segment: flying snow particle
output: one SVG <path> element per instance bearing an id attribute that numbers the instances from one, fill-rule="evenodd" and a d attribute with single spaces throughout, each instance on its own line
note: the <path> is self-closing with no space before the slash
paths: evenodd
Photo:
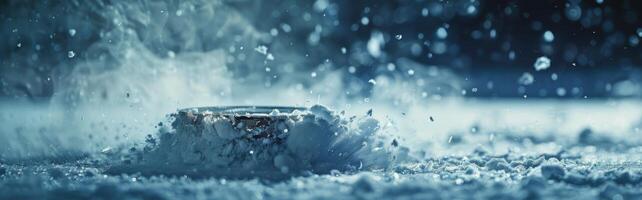
<path id="1" fill-rule="evenodd" d="M 364 17 L 361 18 L 361 24 L 364 25 L 364 26 L 369 24 L 369 19 L 368 18 L 364 16 Z"/>
<path id="2" fill-rule="evenodd" d="M 67 53 L 68 58 L 72 58 L 75 57 L 75 52 L 73 51 L 68 51 L 68 55 Z"/>
<path id="3" fill-rule="evenodd" d="M 554 38 L 555 38 L 553 33 L 550 31 L 546 31 L 543 36 L 544 40 L 547 42 L 553 42 Z"/>
<path id="4" fill-rule="evenodd" d="M 401 34 L 397 34 L 396 36 L 395 34 L 395 39 L 400 40 L 401 40 L 403 36 Z"/>
<path id="5" fill-rule="evenodd" d="M 281 23 L 281 28 L 284 32 L 289 33 L 292 29 L 290 25 L 288 24 L 284 24 L 286 23 L 282 24 Z"/>
<path id="6" fill-rule="evenodd" d="M 629 38 L 629 44 L 632 46 L 637 46 L 639 43 L 640 42 L 637 36 L 633 35 L 632 34 Z"/>
<path id="7" fill-rule="evenodd" d="M 527 72 L 524 72 L 520 77 L 517 82 L 523 85 L 529 85 L 533 83 L 534 82 L 534 78 L 533 75 Z"/>
<path id="8" fill-rule="evenodd" d="M 494 39 L 495 38 L 497 37 L 497 31 L 494 29 L 493 29 L 489 32 L 489 36 Z"/>
<path id="9" fill-rule="evenodd" d="M 381 54 L 381 47 L 384 45 L 385 41 L 383 34 L 379 32 L 374 32 L 371 34 L 371 38 L 368 40 L 367 45 L 367 49 L 370 55 L 374 57 L 379 57 Z"/>
<path id="10" fill-rule="evenodd" d="M 352 74 L 356 72 L 356 68 L 354 66 L 350 66 L 349 68 L 348 66 L 348 72 Z"/>
<path id="11" fill-rule="evenodd" d="M 476 10 L 476 7 L 472 5 L 469 5 L 467 8 L 467 9 L 468 14 L 474 14 Z"/>
<path id="12" fill-rule="evenodd" d="M 377 84 L 375 80 L 373 79 L 371 79 L 367 82 L 373 85 L 376 85 Z"/>
<path id="13" fill-rule="evenodd" d="M 582 15 L 582 11 L 579 5 L 569 5 L 565 10 L 565 14 L 568 20 L 575 21 L 579 20 L 580 19 Z"/>
<path id="14" fill-rule="evenodd" d="M 423 8 L 421 11 L 421 15 L 425 17 L 428 16 L 429 12 L 430 11 L 426 8 Z"/>
<path id="15" fill-rule="evenodd" d="M 388 71 L 394 71 L 396 68 L 395 64 L 393 63 L 388 63 L 387 66 Z"/>
<path id="16" fill-rule="evenodd" d="M 548 58 L 544 56 L 537 58 L 533 66 L 534 66 L 535 70 L 538 71 L 545 70 L 549 68 L 551 64 L 551 60 Z"/>
<path id="17" fill-rule="evenodd" d="M 561 88 L 557 88 L 556 91 L 557 95 L 560 96 L 564 96 L 566 95 L 566 91 L 565 88 L 559 87 Z"/>
<path id="18" fill-rule="evenodd" d="M 410 75 L 414 75 L 415 73 L 416 72 L 412 69 L 411 69 L 406 72 Z"/>
<path id="19" fill-rule="evenodd" d="M 516 56 L 514 51 L 510 51 L 508 55 L 509 60 L 514 60 Z"/>
<path id="20" fill-rule="evenodd" d="M 266 46 L 262 45 L 261 45 L 257 47 L 256 46 L 255 50 L 260 53 L 264 55 L 268 54 L 267 53 L 268 49 Z"/>
<path id="21" fill-rule="evenodd" d="M 76 30 L 74 29 L 69 29 L 68 32 L 71 37 L 74 37 L 76 33 Z"/>
<path id="22" fill-rule="evenodd" d="M 437 37 L 441 39 L 445 39 L 448 35 L 447 30 L 445 28 L 441 27 L 436 31 L 436 33 Z"/>

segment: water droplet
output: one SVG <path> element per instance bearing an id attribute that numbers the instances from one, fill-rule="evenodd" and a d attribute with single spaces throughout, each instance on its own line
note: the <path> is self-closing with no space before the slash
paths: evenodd
<path id="1" fill-rule="evenodd" d="M 395 34 L 395 39 L 400 40 L 401 40 L 403 36 L 401 34 L 397 34 L 396 36 Z"/>

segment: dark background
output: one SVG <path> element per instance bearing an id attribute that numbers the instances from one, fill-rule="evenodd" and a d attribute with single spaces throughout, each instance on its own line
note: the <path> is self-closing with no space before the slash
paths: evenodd
<path id="1" fill-rule="evenodd" d="M 642 50 L 639 43 L 642 36 L 642 1 L 628 0 L 581 1 L 577 0 L 561 1 L 550 0 L 540 1 L 463 0 L 459 1 L 337 1 L 222 1 L 225 5 L 236 10 L 251 22 L 258 31 L 268 32 L 285 24 L 292 26 L 292 34 L 275 36 L 275 41 L 292 46 L 306 55 L 303 68 L 315 68 L 320 63 L 331 61 L 333 70 L 345 70 L 350 66 L 356 66 L 358 70 L 351 79 L 367 80 L 377 73 L 389 63 L 398 63 L 401 57 L 427 66 L 435 65 L 451 71 L 462 78 L 465 91 L 477 88 L 476 92 L 469 92 L 464 96 L 491 98 L 522 98 L 526 95 L 535 98 L 603 98 L 640 97 Z M 46 100 L 54 93 L 54 82 L 63 74 L 78 61 L 66 58 L 67 49 L 76 49 L 77 58 L 86 59 L 82 51 L 101 39 L 100 32 L 113 26 L 111 19 L 99 14 L 117 1 L 0 1 L 0 63 L 0 97 L 8 98 L 17 97 Z M 162 40 L 145 40 L 145 44 L 162 58 L 168 50 L 178 53 L 193 51 L 206 51 L 222 47 L 215 41 L 205 40 L 200 47 L 186 47 Z M 375 57 L 367 54 L 367 43 L 373 32 L 383 33 L 386 43 L 381 56 Z M 533 64 L 540 55 L 552 59 L 551 67 L 543 71 L 534 71 Z M 616 92 L 612 89 L 625 80 L 633 84 L 633 92 Z M 517 80 L 525 72 L 533 74 L 535 81 L 532 85 L 520 85 Z M 316 42 L 310 42 L 310 36 L 319 26 L 321 38 Z M 448 36 L 442 39 L 434 34 L 441 26 L 447 30 Z M 550 31 L 555 35 L 552 42 L 543 41 L 544 31 Z M 70 26 L 79 30 L 72 40 L 68 33 Z M 178 1 L 166 1 L 167 6 L 170 10 L 178 5 Z M 434 49 L 438 43 L 446 48 L 444 53 Z M 558 88 L 564 88 L 568 95 L 556 95 Z M 551 74 L 556 74 L 560 79 L 551 81 Z M 368 18 L 369 24 L 361 23 L 363 17 Z M 413 46 L 422 50 L 413 53 Z M 346 55 L 341 52 L 341 48 L 346 48 Z M 368 87 L 361 92 L 367 95 Z M 241 76 L 252 71 L 242 71 Z"/>

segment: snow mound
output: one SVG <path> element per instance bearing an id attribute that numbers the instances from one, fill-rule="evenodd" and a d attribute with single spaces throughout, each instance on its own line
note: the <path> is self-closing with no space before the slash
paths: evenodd
<path id="1" fill-rule="evenodd" d="M 272 178 L 281 178 L 308 173 L 326 174 L 335 171 L 351 171 L 385 169 L 389 168 L 397 157 L 397 148 L 401 148 L 396 140 L 392 140 L 377 120 L 368 115 L 347 117 L 344 112 L 337 113 L 321 105 L 316 105 L 306 110 L 283 114 L 276 110 L 266 114 L 271 121 L 264 126 L 253 125 L 242 116 L 233 117 L 210 114 L 186 117 L 175 117 L 171 128 L 161 129 L 158 135 L 159 141 L 152 137 L 148 138 L 146 147 L 141 150 L 132 149 L 128 159 L 125 163 L 113 166 L 109 172 L 116 173 L 130 172 L 148 174 L 203 176 L 219 176 L 233 178 L 251 178 L 255 177 Z"/>

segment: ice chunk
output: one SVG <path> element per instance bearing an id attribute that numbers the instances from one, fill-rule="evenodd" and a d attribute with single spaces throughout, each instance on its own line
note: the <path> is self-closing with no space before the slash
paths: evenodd
<path id="1" fill-rule="evenodd" d="M 549 68 L 551 64 L 551 60 L 548 58 L 544 56 L 537 58 L 534 64 L 533 65 L 536 71 L 538 71 L 545 70 Z"/>
<path id="2" fill-rule="evenodd" d="M 76 55 L 74 51 L 68 51 L 68 55 L 67 53 L 68 58 L 72 58 L 76 56 L 74 55 Z"/>
<path id="3" fill-rule="evenodd" d="M 563 167 L 561 165 L 557 164 L 546 164 L 541 166 L 541 170 L 542 176 L 548 179 L 553 179 L 558 180 L 564 177 L 565 173 L 565 171 Z"/>
<path id="4" fill-rule="evenodd" d="M 525 72 L 519 77 L 518 82 L 520 84 L 525 85 L 529 85 L 533 83 L 535 81 L 533 75 L 527 72 Z"/>
<path id="5" fill-rule="evenodd" d="M 495 170 L 499 171 L 502 170 L 508 172 L 510 172 L 512 169 L 505 159 L 499 158 L 494 158 L 487 162 L 485 166 L 489 169 L 491 170 Z"/>
<path id="6" fill-rule="evenodd" d="M 268 48 L 266 46 L 262 45 L 261 45 L 257 47 L 256 46 L 255 51 L 256 51 L 264 55 L 267 55 Z"/>
<path id="7" fill-rule="evenodd" d="M 376 183 L 371 177 L 371 176 L 367 174 L 363 174 L 352 186 L 352 192 L 355 193 L 370 193 L 374 191 L 374 186 Z"/>
<path id="8" fill-rule="evenodd" d="M 373 85 L 376 85 L 378 83 L 373 79 L 371 79 L 367 82 Z"/>
<path id="9" fill-rule="evenodd" d="M 221 118 L 217 118 L 219 119 L 213 119 L 212 124 L 214 128 L 210 133 L 212 133 L 217 134 L 220 138 L 227 139 L 233 139 L 242 136 L 240 132 L 235 129 L 229 121 Z"/>

